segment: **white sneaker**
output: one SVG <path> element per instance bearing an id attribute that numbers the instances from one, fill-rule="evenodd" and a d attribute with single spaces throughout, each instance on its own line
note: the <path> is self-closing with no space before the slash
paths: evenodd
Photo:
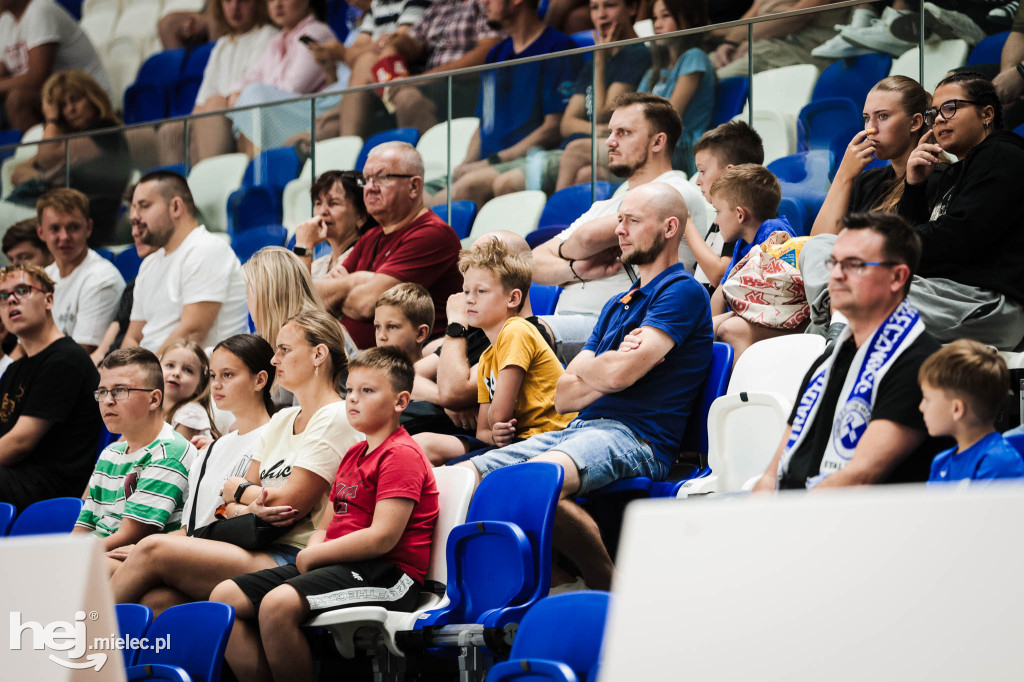
<path id="1" fill-rule="evenodd" d="M 561 594 L 578 591 L 584 591 L 589 589 L 585 583 L 582 577 L 578 577 L 575 581 L 558 585 L 553 587 L 549 590 L 549 595 Z"/>
<path id="2" fill-rule="evenodd" d="M 938 39 L 944 40 L 963 39 L 973 46 L 987 36 L 976 23 L 966 15 L 956 11 L 944 9 L 930 2 L 923 3 L 925 34 L 925 40 Z M 895 38 L 915 43 L 919 40 L 920 19 L 916 13 L 902 15 L 892 22 L 890 29 Z"/>
<path id="3" fill-rule="evenodd" d="M 863 28 L 848 28 L 843 30 L 841 34 L 845 40 L 853 45 L 877 52 L 883 52 L 898 57 L 916 45 L 916 43 L 899 39 L 893 35 L 889 26 L 900 17 L 911 12 L 896 10 L 891 7 L 886 7 L 882 13 L 881 18 L 873 20 L 870 26 Z"/>
<path id="4" fill-rule="evenodd" d="M 841 34 L 843 30 L 850 28 L 865 28 L 871 25 L 872 21 L 877 20 L 878 16 L 872 9 L 858 8 L 854 10 L 850 25 L 836 25 L 835 30 L 839 33 L 835 36 L 811 51 L 812 57 L 827 59 L 839 59 L 855 57 L 865 54 L 869 54 L 871 50 L 855 46 L 846 41 Z"/>

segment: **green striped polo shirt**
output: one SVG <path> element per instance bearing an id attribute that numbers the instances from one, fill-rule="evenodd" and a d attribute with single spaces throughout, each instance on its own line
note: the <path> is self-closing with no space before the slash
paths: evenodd
<path id="1" fill-rule="evenodd" d="M 105 537 L 117 531 L 124 517 L 158 527 L 164 533 L 180 528 L 182 509 L 187 495 L 189 469 L 196 456 L 196 450 L 184 437 L 165 423 L 157 439 L 138 452 L 126 453 L 127 442 L 115 442 L 106 447 L 101 454 L 89 483 L 88 495 L 76 525 L 92 530 L 95 535 Z"/>

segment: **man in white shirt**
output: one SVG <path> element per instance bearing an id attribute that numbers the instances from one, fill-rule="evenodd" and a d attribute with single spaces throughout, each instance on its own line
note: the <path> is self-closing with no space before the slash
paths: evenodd
<path id="1" fill-rule="evenodd" d="M 130 214 L 133 236 L 143 243 L 159 249 L 144 259 L 136 281 L 130 324 L 121 347 L 140 345 L 161 356 L 165 346 L 177 339 L 193 340 L 208 348 L 226 337 L 247 331 L 247 310 L 245 286 L 238 258 L 226 242 L 211 234 L 197 220 L 197 213 L 193 198 L 184 177 L 170 171 L 155 171 L 144 175 L 135 188 Z"/>
<path id="2" fill-rule="evenodd" d="M 94 78 L 108 93 L 112 92 L 103 66 L 95 49 L 76 21 L 61 7 L 52 0 L 0 0 L 0 97 L 4 102 L 4 112 L 9 126 L 14 129 L 25 130 L 42 121 L 40 93 L 44 82 L 51 74 L 64 70 L 77 69 L 84 71 Z"/>
<path id="3" fill-rule="evenodd" d="M 54 258 L 54 262 L 45 268 L 45 272 L 55 283 L 53 317 L 59 329 L 91 353 L 101 342 L 107 327 L 114 318 L 125 284 L 121 275 L 114 265 L 87 245 L 87 241 L 92 232 L 93 223 L 89 217 L 89 201 L 84 193 L 68 188 L 58 188 L 45 193 L 37 202 L 38 234 Z"/>
<path id="4" fill-rule="evenodd" d="M 618 238 L 616 233 L 619 206 L 626 191 L 651 182 L 667 183 L 680 193 L 695 224 L 704 225 L 706 220 L 706 205 L 698 189 L 687 181 L 685 174 L 671 168 L 672 153 L 682 128 L 681 119 L 667 99 L 647 93 L 631 92 L 616 98 L 609 125 L 610 131 L 605 143 L 608 148 L 608 166 L 611 173 L 628 178 L 610 199 L 597 202 L 565 230 L 533 251 L 535 261 L 533 279 L 537 284 L 564 286 L 554 314 L 540 318 L 551 332 L 559 359 L 566 364 L 578 353 L 588 339 L 604 304 L 612 297 L 628 291 L 634 278 L 619 260 Z M 685 238 L 679 245 L 679 260 L 692 275 L 697 261 Z"/>

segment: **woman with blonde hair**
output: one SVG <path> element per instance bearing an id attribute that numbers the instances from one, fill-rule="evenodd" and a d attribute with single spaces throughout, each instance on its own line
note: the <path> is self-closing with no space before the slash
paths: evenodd
<path id="1" fill-rule="evenodd" d="M 273 360 L 279 383 L 295 395 L 297 406 L 281 409 L 270 419 L 245 477 L 230 477 L 224 484 L 217 516 L 225 520 L 254 513 L 264 527 L 272 525 L 284 530 L 278 538 L 246 549 L 226 541 L 171 534 L 149 536 L 134 547 L 122 548 L 111 557 L 125 560 L 110 580 L 117 602 L 139 602 L 161 611 L 175 604 L 207 599 L 216 584 L 242 574 L 295 562 L 298 551 L 304 548 L 314 529 L 313 519 L 321 516 L 343 454 L 361 438 L 348 423 L 341 387 L 347 376 L 347 358 L 341 324 L 325 311 L 310 310 L 289 318 L 277 335 Z M 202 535 L 218 536 L 212 523 Z"/>
<path id="2" fill-rule="evenodd" d="M 45 123 L 43 137 L 35 156 L 15 167 L 12 177 L 15 187 L 4 203 L 8 206 L 0 214 L 6 226 L 21 218 L 34 216 L 36 199 L 51 188 L 66 186 L 82 191 L 89 199 L 93 231 L 89 241 L 91 246 L 103 245 L 109 240 L 132 168 L 132 160 L 127 141 L 123 133 L 117 130 L 46 144 L 46 140 L 74 133 L 97 131 L 121 125 L 107 94 L 98 82 L 82 70 L 56 72 L 43 85 L 41 97 Z"/>

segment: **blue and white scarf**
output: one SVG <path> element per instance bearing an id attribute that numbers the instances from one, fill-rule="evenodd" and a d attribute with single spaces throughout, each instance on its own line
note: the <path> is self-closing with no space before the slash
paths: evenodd
<path id="1" fill-rule="evenodd" d="M 860 439 L 866 430 L 871 418 L 877 388 L 893 363 L 925 330 L 917 311 L 904 300 L 874 333 L 870 339 L 857 350 L 843 384 L 832 425 L 831 434 L 822 459 L 818 475 L 807 480 L 807 487 L 811 489 L 829 475 L 845 467 L 853 457 Z M 810 425 L 814 423 L 831 371 L 840 348 L 852 334 L 848 326 L 837 339 L 833 351 L 816 370 L 802 395 L 795 415 L 789 440 L 783 453 L 779 470 L 780 479 L 787 470 L 792 456 L 806 436 Z"/>

